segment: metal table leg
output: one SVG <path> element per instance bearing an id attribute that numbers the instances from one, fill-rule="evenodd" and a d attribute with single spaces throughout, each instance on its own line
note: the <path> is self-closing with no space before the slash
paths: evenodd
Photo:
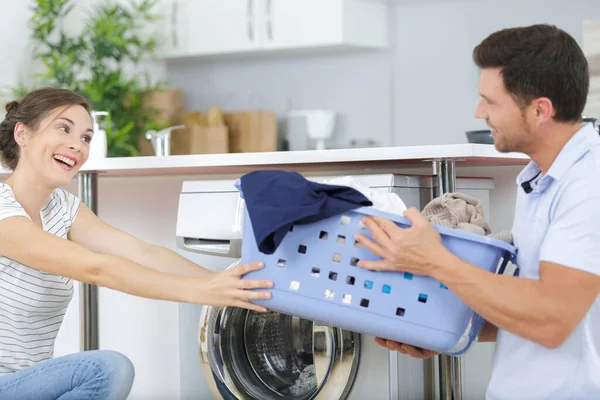
<path id="1" fill-rule="evenodd" d="M 462 380 L 461 361 L 459 357 L 453 357 L 445 355 L 438 356 L 439 380 L 439 388 L 440 400 L 462 400 Z M 455 164 L 454 160 L 443 160 L 433 162 L 433 174 L 437 181 L 436 197 L 446 193 L 454 192 L 456 189 L 456 181 Z"/>
<path id="2" fill-rule="evenodd" d="M 81 283 L 80 288 L 80 329 L 81 341 L 80 345 L 81 351 L 95 350 L 99 349 L 98 338 L 98 305 L 97 286 Z M 78 175 L 78 186 L 79 196 L 82 202 L 93 212 L 97 214 L 97 172 L 85 172 Z"/>
<path id="3" fill-rule="evenodd" d="M 389 395 L 388 400 L 399 400 L 399 373 L 398 369 L 399 357 L 398 352 L 394 350 L 390 350 L 388 354 L 388 363 Z"/>

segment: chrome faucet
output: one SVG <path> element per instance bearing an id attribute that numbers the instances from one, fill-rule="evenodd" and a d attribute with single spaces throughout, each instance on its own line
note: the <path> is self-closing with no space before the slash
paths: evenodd
<path id="1" fill-rule="evenodd" d="M 178 125 L 176 126 L 168 127 L 161 130 L 160 131 L 152 130 L 147 131 L 145 134 L 146 139 L 150 140 L 151 142 L 156 156 L 169 156 L 171 149 L 171 133 L 173 130 L 182 129 L 186 127 L 183 125 Z"/>

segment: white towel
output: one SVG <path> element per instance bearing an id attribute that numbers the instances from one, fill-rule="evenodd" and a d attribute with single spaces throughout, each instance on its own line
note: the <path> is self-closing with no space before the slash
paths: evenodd
<path id="1" fill-rule="evenodd" d="M 374 190 L 359 183 L 352 177 L 346 176 L 324 181 L 323 183 L 331 185 L 338 185 L 351 187 L 360 192 L 373 203 L 373 208 L 375 209 L 393 214 L 402 215 L 407 208 L 405 204 L 397 194 Z"/>

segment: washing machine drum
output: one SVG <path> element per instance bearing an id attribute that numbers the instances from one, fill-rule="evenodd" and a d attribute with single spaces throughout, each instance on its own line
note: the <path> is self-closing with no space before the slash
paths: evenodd
<path id="1" fill-rule="evenodd" d="M 245 400 L 294 399 L 298 400 L 313 399 L 344 399 L 349 393 L 357 371 L 360 351 L 360 335 L 300 318 L 273 312 L 260 313 L 238 308 L 205 307 L 201 321 L 200 344 L 205 376 L 214 381 L 213 392 L 224 400 L 235 399 Z"/>

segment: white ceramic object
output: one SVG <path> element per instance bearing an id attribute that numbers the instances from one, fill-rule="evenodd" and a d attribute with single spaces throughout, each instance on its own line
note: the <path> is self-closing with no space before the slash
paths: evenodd
<path id="1" fill-rule="evenodd" d="M 288 113 L 288 117 L 305 117 L 306 129 L 308 137 L 316 141 L 315 150 L 325 150 L 325 141 L 332 136 L 335 128 L 336 116 L 336 112 L 329 110 L 295 110 Z"/>

